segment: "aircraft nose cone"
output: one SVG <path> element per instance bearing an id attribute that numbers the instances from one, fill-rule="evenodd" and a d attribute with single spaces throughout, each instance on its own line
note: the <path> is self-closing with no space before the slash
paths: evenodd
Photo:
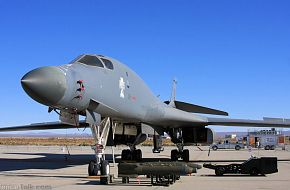
<path id="1" fill-rule="evenodd" d="M 33 70 L 24 75 L 22 79 L 21 78 L 21 83 L 24 90 L 28 95 L 36 101 L 42 104 L 49 106 L 55 105 L 64 96 L 66 89 L 66 79 L 64 74 L 59 68 L 55 67 L 42 67 Z"/>

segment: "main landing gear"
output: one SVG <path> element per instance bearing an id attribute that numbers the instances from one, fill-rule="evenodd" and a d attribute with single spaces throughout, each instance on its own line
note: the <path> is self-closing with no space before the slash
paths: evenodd
<path id="1" fill-rule="evenodd" d="M 123 161 L 132 161 L 141 162 L 142 160 L 142 151 L 139 149 L 134 148 L 132 149 L 128 149 L 122 150 L 121 159 Z"/>
<path id="2" fill-rule="evenodd" d="M 145 134 L 140 133 L 136 138 L 134 142 L 129 144 L 128 143 L 129 149 L 122 150 L 121 159 L 123 161 L 132 161 L 141 162 L 142 160 L 142 151 L 140 149 L 136 149 L 136 145 L 140 144 L 140 143 L 145 141 L 147 137 Z"/>
<path id="3" fill-rule="evenodd" d="M 189 150 L 187 149 L 183 149 L 183 145 L 178 144 L 178 146 L 177 144 L 178 149 L 171 150 L 171 160 L 173 161 L 177 161 L 180 157 L 183 161 L 188 162 L 189 162 Z"/>

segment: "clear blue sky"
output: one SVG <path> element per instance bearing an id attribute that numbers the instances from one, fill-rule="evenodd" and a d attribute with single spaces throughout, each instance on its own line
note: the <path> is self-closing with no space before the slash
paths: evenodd
<path id="1" fill-rule="evenodd" d="M 78 55 L 84 53 L 104 54 L 115 58 L 126 64 L 138 73 L 151 88 L 155 94 L 166 100 L 170 97 L 171 82 L 174 77 L 178 78 L 177 96 L 179 100 L 221 109 L 229 112 L 231 117 L 240 118 L 260 119 L 264 116 L 290 118 L 290 1 L 260 0 L 224 1 L 189 0 L 163 1 L 150 0 L 138 1 L 119 0 L 111 1 L 106 0 L 76 1 L 70 0 L 64 1 L 42 0 L 8 1 L 0 0 L 0 79 L 1 83 L 0 94 L 1 115 L 0 127 L 17 125 L 57 120 L 57 115 L 52 113 L 48 115 L 46 107 L 35 102 L 25 94 L 20 84 L 21 77 L 30 70 L 41 66 L 65 64 Z M 223 130 L 232 131 L 246 129 L 222 128 L 215 128 L 219 131 Z"/>

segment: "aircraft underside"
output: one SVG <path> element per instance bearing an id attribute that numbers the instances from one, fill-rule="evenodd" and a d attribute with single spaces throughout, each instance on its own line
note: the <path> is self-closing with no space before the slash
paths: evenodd
<path id="1" fill-rule="evenodd" d="M 135 146 L 142 143 L 147 139 L 148 135 L 152 135 L 153 139 L 153 144 L 154 146 L 152 151 L 155 153 L 160 153 L 163 149 L 161 136 L 162 134 L 158 134 L 154 129 L 160 132 L 166 132 L 170 136 L 173 143 L 177 145 L 177 149 L 171 150 L 171 160 L 176 161 L 180 158 L 184 161 L 189 162 L 189 150 L 184 148 L 184 146 L 187 146 L 199 144 L 209 144 L 213 142 L 214 136 L 212 130 L 203 126 L 197 127 L 192 127 L 186 126 L 178 128 L 174 128 L 153 127 L 149 125 L 132 123 L 121 123 L 115 122 L 109 118 L 104 118 L 102 121 L 100 126 L 90 125 L 92 130 L 93 135 L 96 141 L 96 161 L 92 161 L 89 165 L 89 175 L 97 175 L 98 171 L 102 171 L 102 163 L 105 162 L 103 155 L 104 150 L 106 146 L 126 145 L 130 148 L 122 150 L 121 159 L 123 161 L 134 161 L 138 162 L 142 161 L 142 151 Z"/>

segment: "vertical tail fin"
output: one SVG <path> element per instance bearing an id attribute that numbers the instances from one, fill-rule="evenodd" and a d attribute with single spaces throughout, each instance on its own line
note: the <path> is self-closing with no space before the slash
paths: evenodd
<path id="1" fill-rule="evenodd" d="M 173 79 L 173 83 L 172 87 L 171 98 L 169 104 L 169 106 L 174 107 L 176 107 L 175 103 L 176 97 L 176 90 L 177 80 L 175 79 Z"/>

